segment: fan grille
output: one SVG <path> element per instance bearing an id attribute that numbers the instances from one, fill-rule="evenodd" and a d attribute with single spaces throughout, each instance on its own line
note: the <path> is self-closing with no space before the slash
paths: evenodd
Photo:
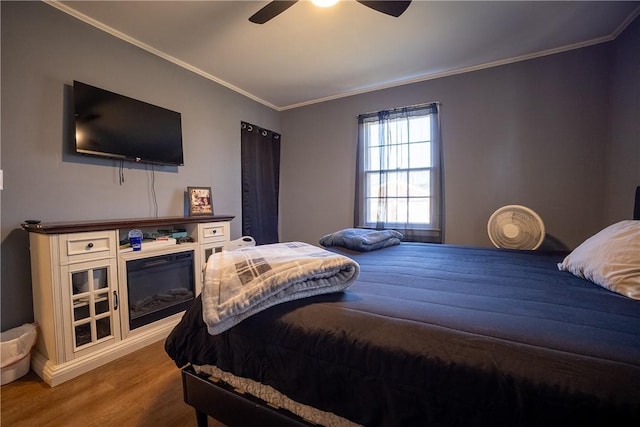
<path id="1" fill-rule="evenodd" d="M 495 246 L 499 248 L 533 250 L 538 248 L 544 239 L 545 235 L 545 230 L 543 222 L 539 215 L 532 210 L 524 206 L 516 205 L 509 205 L 498 209 L 490 216 L 487 227 L 490 239 Z"/>

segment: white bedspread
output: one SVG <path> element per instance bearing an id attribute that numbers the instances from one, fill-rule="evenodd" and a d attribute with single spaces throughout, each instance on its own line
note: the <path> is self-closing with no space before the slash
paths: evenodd
<path id="1" fill-rule="evenodd" d="M 342 291 L 355 281 L 359 273 L 359 265 L 350 258 L 301 242 L 290 242 L 242 248 L 234 251 L 225 251 L 211 255 L 206 263 L 204 286 L 202 293 L 203 319 L 207 325 L 209 333 L 213 335 L 221 333 L 248 317 L 269 307 L 284 302 L 321 294 Z"/>

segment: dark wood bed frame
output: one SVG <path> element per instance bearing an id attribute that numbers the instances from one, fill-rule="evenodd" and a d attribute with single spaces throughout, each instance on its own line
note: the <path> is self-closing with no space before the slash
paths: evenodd
<path id="1" fill-rule="evenodd" d="M 182 376 L 184 401 L 195 408 L 198 427 L 208 427 L 208 415 L 229 426 L 291 427 L 314 426 L 303 419 L 288 411 L 271 406 L 262 400 L 248 394 L 242 394 L 223 382 L 217 383 L 210 380 L 205 376 L 198 375 L 190 365 L 182 369 Z M 640 220 L 640 185 L 635 190 L 635 197 L 633 215 L 633 220 Z"/>
<path id="2" fill-rule="evenodd" d="M 217 383 L 202 375 L 198 375 L 190 365 L 182 369 L 182 376 L 184 401 L 195 408 L 198 427 L 208 427 L 208 415 L 229 426 L 238 426 L 249 427 L 253 426 L 270 427 L 307 427 L 314 426 L 303 419 L 288 411 L 271 406 L 262 400 L 248 394 L 242 394 L 224 382 Z"/>

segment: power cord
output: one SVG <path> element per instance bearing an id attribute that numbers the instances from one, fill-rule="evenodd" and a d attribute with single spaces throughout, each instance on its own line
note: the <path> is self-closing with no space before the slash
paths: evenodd
<path id="1" fill-rule="evenodd" d="M 158 206 L 155 188 L 155 169 L 153 164 L 151 164 L 152 178 L 151 192 L 152 196 L 152 200 L 154 208 L 154 217 L 157 218 L 158 216 Z"/>
<path id="2" fill-rule="evenodd" d="M 124 172 L 124 160 L 120 160 L 119 171 L 119 185 L 123 185 L 125 181 Z"/>

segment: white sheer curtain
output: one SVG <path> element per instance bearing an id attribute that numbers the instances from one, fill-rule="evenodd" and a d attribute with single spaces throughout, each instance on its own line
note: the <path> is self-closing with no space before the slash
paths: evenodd
<path id="1" fill-rule="evenodd" d="M 398 230 L 405 236 L 404 240 L 443 243 L 442 150 L 439 121 L 439 104 L 433 103 L 359 115 L 359 132 L 356 189 L 355 227 Z"/>

